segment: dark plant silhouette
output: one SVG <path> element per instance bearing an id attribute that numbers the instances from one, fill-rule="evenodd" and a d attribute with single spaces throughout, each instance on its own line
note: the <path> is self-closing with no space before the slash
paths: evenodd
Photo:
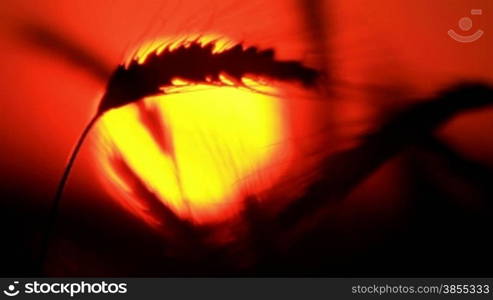
<path id="1" fill-rule="evenodd" d="M 239 86 L 245 86 L 240 79 L 248 74 L 285 81 L 298 81 L 307 86 L 313 86 L 318 76 L 318 72 L 295 61 L 277 61 L 273 49 L 261 50 L 254 47 L 245 48 L 240 44 L 218 53 L 214 53 L 214 41 L 203 45 L 197 40 L 180 46 L 172 50 L 166 48 L 160 53 L 154 52 L 148 55 L 143 63 L 139 63 L 136 58 L 127 66 L 119 65 L 109 78 L 106 90 L 103 96 L 96 113 L 85 127 L 70 155 L 56 191 L 46 233 L 42 243 L 41 264 L 43 264 L 54 227 L 64 189 L 74 163 L 87 135 L 95 123 L 106 111 L 132 103 L 149 96 L 164 94 L 163 88 L 172 85 L 173 78 L 181 78 L 196 84 L 223 85 L 219 75 L 225 74 Z M 29 41 L 44 48 L 56 49 L 56 52 L 67 58 L 75 64 L 86 68 L 96 76 L 100 78 L 106 76 L 106 69 L 95 57 L 79 48 L 72 42 L 62 38 L 50 30 L 26 24 L 22 31 Z M 146 194 L 146 198 L 152 198 L 150 194 Z"/>
<path id="2" fill-rule="evenodd" d="M 275 259 L 276 245 L 283 236 L 294 230 L 299 230 L 298 225 L 315 215 L 331 202 L 342 200 L 358 185 L 388 160 L 400 152 L 413 146 L 425 147 L 446 157 L 464 177 L 490 195 L 492 191 L 485 182 L 485 178 L 491 178 L 492 170 L 468 161 L 452 151 L 433 137 L 434 130 L 456 115 L 469 110 L 482 108 L 493 103 L 493 88 L 487 84 L 471 82 L 457 84 L 438 93 L 433 97 L 417 103 L 393 115 L 391 119 L 363 138 L 361 143 L 354 148 L 331 155 L 324 159 L 316 171 L 318 175 L 302 197 L 292 202 L 279 216 L 265 216 L 259 203 L 252 198 L 245 199 L 246 208 L 244 212 L 250 234 L 248 239 L 258 254 L 256 266 L 261 266 L 261 261 Z M 57 51 L 76 65 L 83 67 L 99 78 L 108 78 L 108 85 L 97 112 L 82 133 L 69 159 L 55 195 L 42 250 L 41 263 L 43 263 L 51 236 L 55 227 L 56 218 L 65 185 L 75 158 L 88 132 L 99 117 L 108 110 L 137 101 L 141 98 L 163 92 L 160 88 L 171 84 L 172 78 L 179 77 L 196 83 L 219 84 L 219 75 L 224 72 L 239 82 L 246 73 L 281 80 L 294 80 L 309 86 L 332 84 L 320 80 L 319 72 L 294 61 L 277 61 L 273 50 L 259 50 L 253 47 L 245 48 L 239 45 L 219 54 L 212 54 L 212 44 L 202 45 L 193 42 L 186 47 L 182 46 L 172 51 L 165 50 L 160 54 L 151 54 L 142 65 L 134 61 L 127 66 L 118 66 L 111 76 L 97 59 L 76 47 L 72 42 L 59 37 L 56 33 L 31 26 L 27 33 L 30 41 Z M 163 217 L 169 229 L 167 234 L 180 236 L 181 245 L 175 245 L 183 250 L 188 249 L 207 248 L 202 235 L 208 228 L 199 228 L 179 218 L 149 191 L 121 159 L 115 158 L 115 162 L 130 178 L 134 188 L 145 199 L 148 206 Z M 204 250 L 203 260 L 212 254 Z"/>

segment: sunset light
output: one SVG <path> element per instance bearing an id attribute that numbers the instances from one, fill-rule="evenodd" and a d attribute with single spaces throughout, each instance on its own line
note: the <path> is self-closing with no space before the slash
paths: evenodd
<path id="1" fill-rule="evenodd" d="M 98 136 L 97 155 L 102 164 L 106 180 L 110 189 L 126 207 L 153 225 L 160 225 L 160 221 L 146 205 L 142 195 L 125 173 L 131 173 L 158 199 L 180 217 L 198 223 L 207 223 L 225 220 L 241 210 L 241 202 L 246 195 L 254 195 L 272 186 L 285 168 L 289 157 L 289 148 L 285 131 L 282 102 L 275 94 L 274 88 L 245 79 L 248 84 L 255 86 L 261 93 L 242 87 L 203 85 L 189 85 L 180 81 L 181 87 L 168 94 L 147 98 L 142 101 L 109 111 L 102 118 L 97 128 Z M 117 157 L 128 167 L 123 171 L 114 161 Z"/>

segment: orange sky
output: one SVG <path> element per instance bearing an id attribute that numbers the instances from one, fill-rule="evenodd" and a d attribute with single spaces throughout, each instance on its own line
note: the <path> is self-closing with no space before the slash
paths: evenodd
<path id="1" fill-rule="evenodd" d="M 104 84 L 64 61 L 22 42 L 12 29 L 19 20 L 27 20 L 50 27 L 77 41 L 96 54 L 109 66 L 115 66 L 143 43 L 163 36 L 187 34 L 192 31 L 221 33 L 234 39 L 263 48 L 275 47 L 279 59 L 297 59 L 313 66 L 316 62 L 317 53 L 310 42 L 310 37 L 299 13 L 299 3 L 292 1 L 162 1 L 66 1 L 62 0 L 38 1 L 2 0 L 0 4 L 0 53 L 3 58 L 0 64 L 0 139 L 2 143 L 0 162 L 3 177 L 14 177 L 37 190 L 49 200 L 72 144 L 95 108 L 104 88 Z M 327 2 L 327 15 L 330 70 L 336 78 L 356 84 L 371 84 L 404 87 L 411 96 L 426 95 L 447 84 L 464 79 L 480 79 L 493 82 L 493 64 L 490 57 L 493 50 L 493 2 L 488 0 L 432 1 L 357 0 L 345 1 Z M 289 102 L 292 129 L 296 137 L 308 136 L 331 123 L 338 136 L 352 136 L 361 132 L 361 127 L 346 124 L 359 121 L 365 127 L 384 110 L 400 105 L 388 100 L 346 89 L 330 104 L 296 99 Z M 445 137 L 467 155 L 490 162 L 493 155 L 493 142 L 485 143 L 485 133 L 478 131 L 477 118 L 466 116 L 442 131 Z M 468 16 L 471 8 L 483 8 L 483 16 L 473 16 L 472 32 L 481 28 L 486 34 L 475 43 L 462 44 L 452 40 L 446 33 L 450 29 L 458 29 L 458 18 Z M 95 193 L 104 193 L 100 185 L 95 185 L 93 160 L 87 148 L 77 163 L 69 188 L 92 187 Z M 317 145 L 326 138 L 304 139 L 298 143 L 300 153 Z M 491 113 L 480 119 L 493 128 Z M 332 111 L 333 123 L 323 116 L 329 107 Z"/>

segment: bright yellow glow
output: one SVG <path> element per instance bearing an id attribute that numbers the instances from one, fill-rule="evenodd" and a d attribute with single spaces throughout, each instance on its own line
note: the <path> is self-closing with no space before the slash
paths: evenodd
<path id="1" fill-rule="evenodd" d="M 98 155 L 106 177 L 124 205 L 153 224 L 160 224 L 159 219 L 148 210 L 126 181 L 125 175 L 115 167 L 112 158 L 117 154 L 140 179 L 148 189 L 179 216 L 198 223 L 217 222 L 230 217 L 241 210 L 241 202 L 246 195 L 257 194 L 273 185 L 285 166 L 290 154 L 284 124 L 281 100 L 277 97 L 254 92 L 246 88 L 205 85 L 185 85 L 175 93 L 143 99 L 140 104 L 133 104 L 109 111 L 102 118 L 97 128 L 99 140 Z M 170 149 L 162 149 L 149 128 L 142 123 L 138 105 L 144 106 L 144 113 L 157 112 L 163 124 L 164 136 Z M 276 92 L 274 88 L 249 80 L 243 81 L 258 90 L 272 94 Z"/>
<path id="2" fill-rule="evenodd" d="M 236 45 L 230 40 L 215 34 L 211 34 L 203 35 L 196 34 L 194 35 L 188 35 L 185 37 L 179 38 L 175 38 L 157 39 L 153 41 L 138 49 L 134 56 L 130 57 L 127 61 L 127 66 L 132 59 L 136 59 L 140 63 L 142 64 L 148 56 L 150 54 L 154 52 L 158 54 L 162 53 L 166 49 L 171 51 L 181 46 L 187 47 L 193 42 L 203 45 L 212 44 L 213 48 L 212 53 L 219 53 L 224 51 Z"/>

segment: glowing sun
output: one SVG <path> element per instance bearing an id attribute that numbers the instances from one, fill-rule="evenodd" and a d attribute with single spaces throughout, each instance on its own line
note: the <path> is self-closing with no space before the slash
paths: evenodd
<path id="1" fill-rule="evenodd" d="M 153 195 L 180 217 L 198 223 L 218 222 L 232 216 L 241 209 L 241 203 L 245 196 L 257 194 L 273 185 L 282 172 L 289 157 L 282 105 L 279 97 L 269 95 L 276 92 L 272 87 L 251 82 L 261 93 L 244 88 L 206 85 L 185 85 L 172 93 L 146 98 L 139 102 L 109 111 L 104 115 L 97 128 L 98 138 L 98 157 L 111 190 L 125 206 L 153 225 L 160 224 L 159 217 L 154 214 L 143 198 Z M 120 167 L 123 162 L 126 168 Z"/>

